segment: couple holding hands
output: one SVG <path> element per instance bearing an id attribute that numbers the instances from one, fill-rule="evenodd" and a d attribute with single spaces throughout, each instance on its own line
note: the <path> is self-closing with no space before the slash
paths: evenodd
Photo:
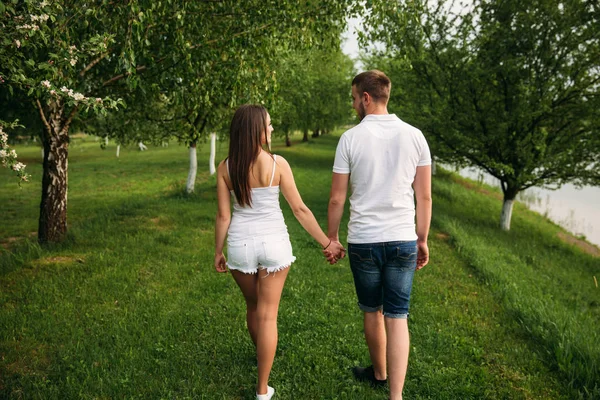
<path id="1" fill-rule="evenodd" d="M 328 234 L 323 232 L 309 208 L 304 204 L 295 184 L 291 168 L 286 160 L 265 150 L 263 145 L 270 144 L 272 127 L 269 114 L 263 106 L 246 104 L 237 109 L 231 123 L 229 155 L 218 167 L 217 176 L 218 209 L 215 230 L 215 269 L 219 272 L 230 271 L 245 298 L 247 327 L 257 352 L 258 376 L 256 390 L 256 400 L 271 399 L 275 391 L 268 383 L 277 345 L 277 314 L 282 291 L 290 266 L 295 259 L 279 202 L 280 190 L 300 224 L 322 246 L 325 257 L 332 264 L 346 255 L 346 250 L 339 240 L 338 233 L 347 193 L 350 186 L 350 218 L 348 228 L 348 251 L 359 307 L 364 315 L 364 331 L 372 365 L 365 368 L 353 367 L 354 377 L 378 387 L 389 385 L 390 400 L 401 399 L 408 364 L 409 338 L 407 319 L 414 272 L 427 264 L 429 259 L 427 241 L 431 216 L 431 155 L 422 132 L 386 111 L 392 83 L 382 71 L 372 70 L 357 75 L 352 82 L 353 106 L 361 122 L 341 135 L 336 151 L 328 212 Z M 227 259 L 222 253 L 227 237 Z M 233 194 L 233 215 L 230 203 Z"/>

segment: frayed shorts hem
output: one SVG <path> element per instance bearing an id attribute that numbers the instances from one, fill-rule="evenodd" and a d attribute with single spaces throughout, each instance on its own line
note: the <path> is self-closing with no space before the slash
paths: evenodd
<path id="1" fill-rule="evenodd" d="M 260 265 L 254 268 L 242 267 L 235 266 L 227 263 L 227 267 L 231 270 L 239 271 L 245 274 L 254 274 L 258 273 L 259 269 L 267 271 L 267 274 L 278 272 L 290 267 L 295 260 L 295 256 L 291 261 L 278 266 L 271 266 L 267 267 Z"/>

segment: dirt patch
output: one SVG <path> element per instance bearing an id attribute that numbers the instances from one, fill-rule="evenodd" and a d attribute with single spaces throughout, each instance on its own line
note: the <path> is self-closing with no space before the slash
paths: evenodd
<path id="1" fill-rule="evenodd" d="M 34 264 L 38 266 L 56 265 L 60 265 L 76 263 L 84 263 L 85 261 L 83 258 L 75 256 L 54 256 L 52 257 L 48 257 L 44 258 L 34 261 Z"/>
<path id="2" fill-rule="evenodd" d="M 17 359 L 12 362 L 9 361 L 6 365 L 6 372 L 17 375 L 30 375 L 42 372 L 50 365 L 50 360 L 47 354 L 46 345 L 29 343 L 27 345 L 23 345 L 17 341 L 14 347 L 17 353 Z"/>
<path id="3" fill-rule="evenodd" d="M 162 217 L 154 217 L 156 218 L 151 218 L 150 220 L 155 228 L 159 230 L 166 230 L 170 228 L 171 224 L 168 220 Z"/>
<path id="4" fill-rule="evenodd" d="M 493 197 L 500 200 L 503 200 L 503 196 L 499 193 L 490 191 L 482 186 L 478 184 L 471 181 L 465 179 L 455 174 L 450 176 L 453 181 L 470 190 L 473 190 L 484 195 Z"/>
<path id="5" fill-rule="evenodd" d="M 600 257 L 600 249 L 592 244 L 567 233 L 563 232 L 559 232 L 558 237 L 565 242 L 575 246 L 579 248 L 586 253 L 591 255 L 595 257 Z"/>
<path id="6" fill-rule="evenodd" d="M 21 239 L 24 239 L 21 237 L 9 237 L 1 240 L 3 241 L 1 243 L 0 241 L 0 246 L 8 250 L 12 245 L 13 244 Z"/>
<path id="7" fill-rule="evenodd" d="M 444 241 L 448 241 L 450 239 L 450 235 L 446 233 L 443 232 L 439 232 L 435 234 L 435 237 L 440 240 Z"/>

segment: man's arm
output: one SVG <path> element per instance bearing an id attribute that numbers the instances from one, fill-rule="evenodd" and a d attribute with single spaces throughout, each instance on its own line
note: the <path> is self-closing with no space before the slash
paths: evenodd
<path id="1" fill-rule="evenodd" d="M 330 239 L 339 241 L 339 227 L 342 217 L 348 188 L 349 174 L 341 174 L 333 172 L 332 183 L 330 197 L 328 208 L 328 235 Z"/>
<path id="2" fill-rule="evenodd" d="M 418 252 L 417 259 L 417 270 L 422 268 L 429 262 L 429 252 L 427 243 L 430 225 L 432 210 L 431 181 L 431 165 L 418 167 L 413 185 L 416 201 L 416 229 L 418 238 L 417 241 Z"/>

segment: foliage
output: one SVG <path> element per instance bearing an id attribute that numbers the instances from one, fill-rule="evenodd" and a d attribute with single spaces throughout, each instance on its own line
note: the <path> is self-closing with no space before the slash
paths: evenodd
<path id="1" fill-rule="evenodd" d="M 567 182 L 578 184 L 598 184 L 600 180 L 600 117 L 597 111 L 600 106 L 600 9 L 597 3 L 583 0 L 560 2 L 541 0 L 525 2 L 514 0 L 504 1 L 476 0 L 466 9 L 456 2 L 423 0 L 405 3 L 376 3 L 366 22 L 371 40 L 383 42 L 387 48 L 371 61 L 388 69 L 396 88 L 392 104 L 425 132 L 434 152 L 441 160 L 478 166 L 500 180 L 506 200 L 513 200 L 518 192 L 532 186 L 546 186 L 557 187 Z"/>
<path id="2" fill-rule="evenodd" d="M 353 63 L 349 57 L 343 53 L 339 47 L 318 51 L 296 51 L 280 61 L 279 70 L 279 88 L 276 106 L 276 119 L 284 133 L 296 130 L 330 132 L 336 127 L 346 124 L 351 120 L 352 112 L 350 98 L 350 83 L 354 72 Z"/>

